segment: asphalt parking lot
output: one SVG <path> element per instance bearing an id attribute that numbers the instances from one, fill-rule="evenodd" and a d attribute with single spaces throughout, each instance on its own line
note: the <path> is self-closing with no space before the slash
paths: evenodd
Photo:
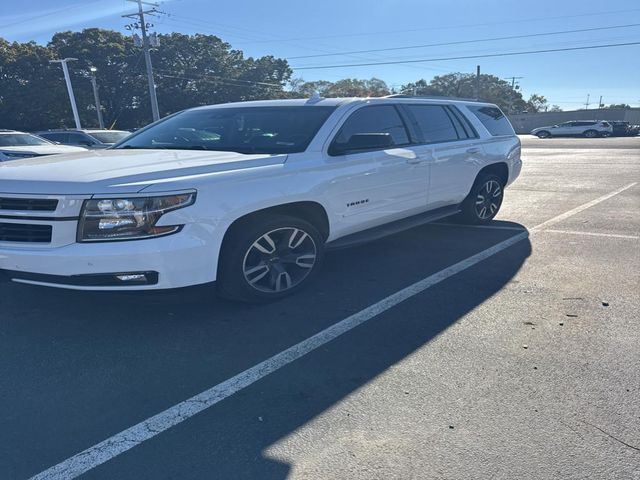
<path id="1" fill-rule="evenodd" d="M 489 228 L 472 228 L 444 220 L 352 249 L 331 252 L 315 285 L 294 297 L 266 306 L 238 305 L 217 300 L 206 286 L 171 292 L 135 294 L 84 293 L 13 284 L 0 284 L 0 479 L 47 478 L 136 479 L 514 479 L 640 479 L 640 138 L 552 139 L 523 138 L 524 169 L 519 180 L 507 191 L 501 213 Z M 328 328 L 331 336 L 307 340 Z M 209 392 L 189 403 L 180 403 L 202 392 Z M 131 428 L 159 414 L 157 421 Z"/>

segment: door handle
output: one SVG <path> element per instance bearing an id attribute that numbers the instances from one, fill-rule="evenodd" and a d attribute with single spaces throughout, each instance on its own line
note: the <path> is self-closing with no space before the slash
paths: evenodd
<path id="1" fill-rule="evenodd" d="M 470 154 L 476 154 L 481 152 L 481 149 L 478 147 L 473 147 L 466 150 L 466 152 Z"/>

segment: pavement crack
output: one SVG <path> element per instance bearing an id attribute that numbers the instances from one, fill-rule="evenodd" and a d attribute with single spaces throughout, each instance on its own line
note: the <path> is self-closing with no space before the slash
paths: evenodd
<path id="1" fill-rule="evenodd" d="M 625 446 L 634 450 L 639 451 L 640 451 L 640 448 L 630 444 L 622 440 L 611 434 L 599 427 L 583 420 L 578 420 L 581 421 L 581 422 L 598 430 L 604 434 L 620 443 Z"/>

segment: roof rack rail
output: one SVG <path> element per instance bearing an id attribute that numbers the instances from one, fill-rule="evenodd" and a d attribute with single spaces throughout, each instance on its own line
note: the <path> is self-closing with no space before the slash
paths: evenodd
<path id="1" fill-rule="evenodd" d="M 477 99 L 458 97 L 447 96 L 431 95 L 419 95 L 397 94 L 393 94 L 383 97 L 386 98 L 403 98 L 422 99 L 445 100 L 451 100 L 472 102 L 476 102 L 485 103 L 484 101 Z"/>

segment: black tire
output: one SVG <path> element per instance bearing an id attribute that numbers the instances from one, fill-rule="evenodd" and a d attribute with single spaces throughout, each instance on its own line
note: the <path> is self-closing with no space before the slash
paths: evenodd
<path id="1" fill-rule="evenodd" d="M 583 136 L 586 138 L 595 138 L 599 136 L 599 133 L 595 130 L 591 129 L 584 132 L 583 131 Z"/>
<path id="2" fill-rule="evenodd" d="M 464 223 L 471 224 L 485 224 L 490 222 L 497 214 L 502 204 L 504 193 L 504 185 L 501 178 L 492 174 L 481 174 L 477 178 L 469 194 L 463 202 L 461 206 L 460 220 Z"/>
<path id="3" fill-rule="evenodd" d="M 536 133 L 536 136 L 541 139 L 549 138 L 551 137 L 551 133 L 548 131 L 544 130 Z"/>
<path id="4" fill-rule="evenodd" d="M 283 215 L 272 215 L 253 218 L 233 226 L 225 238 L 219 260 L 218 274 L 216 283 L 218 293 L 221 297 L 232 300 L 254 303 L 274 301 L 294 293 L 308 284 L 317 273 L 322 262 L 324 253 L 324 238 L 311 223 L 295 217 Z"/>

